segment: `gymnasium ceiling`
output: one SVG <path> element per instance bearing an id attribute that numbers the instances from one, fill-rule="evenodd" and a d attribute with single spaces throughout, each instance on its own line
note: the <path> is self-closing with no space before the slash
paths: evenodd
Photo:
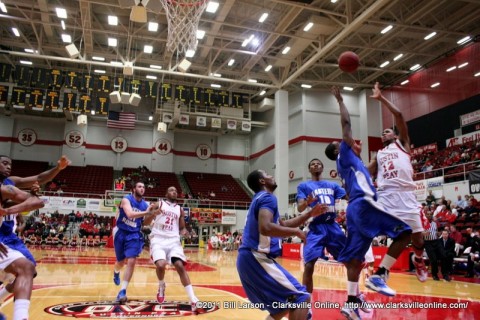
<path id="1" fill-rule="evenodd" d="M 0 12 L 0 62 L 18 64 L 20 60 L 31 60 L 35 66 L 82 70 L 104 68 L 109 74 L 121 73 L 123 69 L 110 66 L 111 61 L 134 61 L 135 77 L 142 79 L 147 75 L 157 75 L 158 81 L 208 87 L 213 83 L 221 85 L 223 90 L 249 94 L 253 101 L 260 101 L 260 91 L 266 90 L 265 98 L 281 88 L 291 91 L 303 90 L 302 84 L 310 85 L 314 88 L 326 88 L 332 85 L 347 86 L 357 89 L 371 86 L 375 80 L 387 85 L 397 84 L 408 76 L 411 67 L 417 64 L 425 66 L 462 47 L 456 42 L 469 35 L 476 41 L 480 40 L 480 0 L 339 0 L 335 2 L 328 0 L 308 0 L 296 1 L 274 0 L 214 0 L 220 4 L 216 13 L 203 12 L 198 28 L 205 31 L 205 37 L 199 43 L 187 76 L 174 68 L 183 57 L 169 52 L 165 49 L 168 30 L 166 16 L 159 0 L 147 1 L 148 21 L 158 23 L 158 32 L 148 31 L 148 25 L 129 21 L 131 9 L 137 0 L 3 0 L 8 13 Z M 342 51 L 355 51 L 361 57 L 361 68 L 356 72 L 349 75 L 338 70 L 337 59 Z M 80 59 L 69 60 L 61 34 L 68 34 L 81 53 Z M 56 12 L 57 7 L 66 9 L 65 30 L 62 30 L 61 21 Z M 118 26 L 108 25 L 108 15 L 118 16 Z M 117 47 L 108 46 L 108 37 L 117 38 Z M 143 53 L 144 45 L 152 45 L 153 53 Z M 93 56 L 106 58 L 104 62 L 92 61 Z M 254 39 L 242 48 L 242 43 L 252 35 Z M 308 22 L 313 22 L 313 27 L 308 31 L 303 30 Z M 262 24 L 259 19 L 264 12 L 269 14 Z M 393 28 L 384 34 L 380 32 L 390 24 Z M 25 49 L 38 50 L 38 54 L 25 53 Z M 430 40 L 424 40 L 432 31 L 437 33 Z M 15 36 L 11 27 L 16 27 L 21 35 Z M 151 69 L 150 65 L 162 66 L 161 70 Z M 286 54 L 281 53 L 287 46 L 291 48 Z M 231 59 L 236 60 L 232 66 L 227 65 Z M 386 61 L 391 61 L 388 65 L 380 67 Z M 258 83 L 251 83 L 248 79 L 255 79 Z M 271 70 L 264 71 L 271 64 Z M 401 53 L 401 58 L 394 60 Z"/>

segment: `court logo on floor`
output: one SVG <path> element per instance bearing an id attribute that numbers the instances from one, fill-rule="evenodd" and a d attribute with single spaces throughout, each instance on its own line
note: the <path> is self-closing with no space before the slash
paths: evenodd
<path id="1" fill-rule="evenodd" d="M 143 301 L 137 300 L 132 300 L 123 304 L 113 301 L 95 301 L 75 302 L 51 306 L 44 309 L 45 312 L 53 315 L 80 318 L 116 319 L 117 318 L 127 319 L 150 318 L 160 318 L 184 316 L 195 315 L 201 313 L 209 313 L 218 310 L 217 304 L 209 305 L 209 308 L 200 309 L 196 311 L 192 311 L 191 305 L 187 302 L 177 301 L 166 302 L 159 304 L 154 300 L 147 300 Z"/>

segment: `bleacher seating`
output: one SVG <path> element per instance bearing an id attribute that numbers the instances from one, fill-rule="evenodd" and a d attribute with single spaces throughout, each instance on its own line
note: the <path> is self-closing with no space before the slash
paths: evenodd
<path id="1" fill-rule="evenodd" d="M 62 185 L 62 190 L 66 193 L 84 193 L 97 194 L 101 195 L 105 194 L 105 190 L 111 190 L 113 183 L 113 168 L 105 166 L 97 166 L 89 165 L 85 167 L 69 166 L 58 174 L 56 178 L 59 181 L 65 181 L 66 185 Z"/>
<path id="2" fill-rule="evenodd" d="M 122 175 L 126 177 L 133 174 L 133 173 L 137 173 L 141 175 L 146 187 L 145 197 L 164 197 L 165 194 L 168 187 L 172 186 L 176 187 L 178 193 L 182 193 L 182 189 L 175 173 L 163 172 L 157 172 L 149 171 L 139 172 L 139 169 L 135 168 L 124 168 L 122 171 Z M 154 187 L 149 187 L 148 180 L 155 182 L 150 185 Z M 128 189 L 130 186 L 127 185 L 125 188 Z"/>
<path id="3" fill-rule="evenodd" d="M 185 179 L 188 184 L 192 194 L 195 198 L 199 193 L 203 196 L 211 200 L 238 201 L 247 202 L 251 201 L 250 197 L 231 175 L 225 174 L 202 173 L 192 172 L 184 172 L 183 174 Z M 209 192 L 212 191 L 215 193 L 215 197 L 210 197 Z M 221 189 L 226 187 L 226 191 Z"/>
<path id="4" fill-rule="evenodd" d="M 12 160 L 12 169 L 11 176 L 25 177 L 37 175 L 47 170 L 49 166 L 47 162 L 32 161 L 24 160 Z"/>

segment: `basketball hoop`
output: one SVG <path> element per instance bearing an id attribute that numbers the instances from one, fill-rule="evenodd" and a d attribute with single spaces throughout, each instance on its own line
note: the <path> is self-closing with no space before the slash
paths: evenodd
<path id="1" fill-rule="evenodd" d="M 170 52 L 185 53 L 189 50 L 195 51 L 198 43 L 196 36 L 200 17 L 207 5 L 207 0 L 160 0 L 166 13 L 168 24 L 168 29 L 167 48 Z"/>

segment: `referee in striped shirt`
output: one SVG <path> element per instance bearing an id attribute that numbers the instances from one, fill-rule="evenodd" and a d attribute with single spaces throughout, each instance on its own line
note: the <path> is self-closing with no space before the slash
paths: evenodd
<path id="1" fill-rule="evenodd" d="M 432 278 L 437 281 L 439 280 L 438 273 L 438 262 L 440 250 L 438 239 L 438 227 L 432 213 L 428 212 L 426 215 L 429 222 L 429 227 L 424 231 L 424 235 L 425 249 L 429 259 L 431 268 Z"/>

